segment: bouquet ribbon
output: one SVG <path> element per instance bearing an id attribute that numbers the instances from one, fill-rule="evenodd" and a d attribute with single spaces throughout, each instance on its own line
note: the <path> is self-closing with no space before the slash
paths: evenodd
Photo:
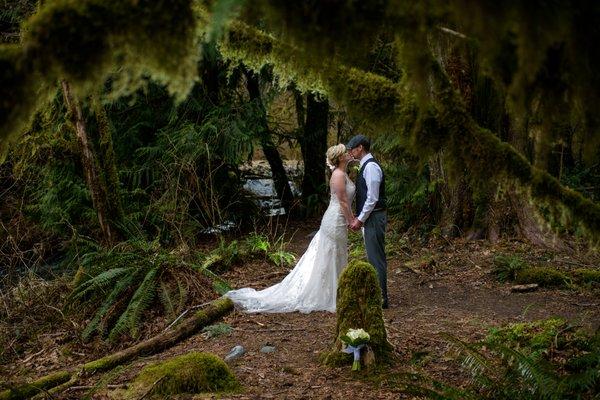
<path id="1" fill-rule="evenodd" d="M 349 353 L 347 354 L 353 353 L 353 357 L 354 359 L 352 369 L 352 371 L 355 371 L 360 370 L 360 350 L 366 345 L 364 344 L 360 344 L 356 346 L 348 345 L 347 345 L 345 349 L 341 350 L 345 353 Z"/>

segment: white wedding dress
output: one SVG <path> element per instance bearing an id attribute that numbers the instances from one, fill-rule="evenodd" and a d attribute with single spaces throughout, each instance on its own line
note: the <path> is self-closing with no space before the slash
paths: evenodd
<path id="1" fill-rule="evenodd" d="M 342 211 L 337 195 L 332 191 L 329 205 L 323 216 L 320 228 L 311 241 L 307 249 L 291 272 L 279 283 L 260 291 L 250 288 L 229 291 L 225 295 L 244 311 L 251 313 L 263 312 L 268 313 L 298 312 L 308 313 L 312 311 L 324 311 L 335 312 L 337 287 L 339 275 L 348 262 L 348 240 L 347 223 Z M 355 186 L 346 174 L 346 193 L 350 205 L 355 191 Z"/>

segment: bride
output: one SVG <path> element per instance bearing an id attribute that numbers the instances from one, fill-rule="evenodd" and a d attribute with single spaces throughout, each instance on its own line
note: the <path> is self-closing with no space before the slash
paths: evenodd
<path id="1" fill-rule="evenodd" d="M 352 222 L 353 216 L 350 207 L 355 191 L 355 186 L 346 173 L 348 162 L 353 159 L 347 152 L 344 144 L 339 144 L 329 148 L 326 153 L 327 163 L 332 170 L 330 185 L 331 198 L 328 207 L 323 216 L 320 227 L 307 249 L 291 272 L 279 283 L 260 291 L 249 288 L 229 291 L 225 295 L 246 312 L 267 312 L 274 313 L 299 311 L 305 313 L 321 310 L 335 312 L 338 277 L 348 261 L 347 234 L 348 225 Z"/>

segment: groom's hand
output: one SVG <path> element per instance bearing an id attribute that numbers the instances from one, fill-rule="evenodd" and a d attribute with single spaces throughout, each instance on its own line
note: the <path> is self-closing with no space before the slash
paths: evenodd
<path id="1" fill-rule="evenodd" d="M 362 223 L 358 218 L 354 218 L 353 222 L 350 224 L 350 228 L 353 230 L 357 231 L 358 230 L 362 227 L 363 224 Z"/>

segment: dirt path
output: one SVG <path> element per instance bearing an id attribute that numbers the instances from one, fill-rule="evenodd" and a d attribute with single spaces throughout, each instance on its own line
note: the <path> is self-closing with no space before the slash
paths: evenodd
<path id="1" fill-rule="evenodd" d="M 479 339 L 484 336 L 490 327 L 512 322 L 518 322 L 558 316 L 593 329 L 600 323 L 600 299 L 597 295 L 566 290 L 543 290 L 520 294 L 510 293 L 509 286 L 497 283 L 491 275 L 492 259 L 497 252 L 524 249 L 520 243 L 506 243 L 491 248 L 489 244 L 458 241 L 437 246 L 410 250 L 391 256 L 389 262 L 389 287 L 391 308 L 384 311 L 390 341 L 395 347 L 400 361 L 383 380 L 366 379 L 354 377 L 348 368 L 331 369 L 320 365 L 317 357 L 331 345 L 336 315 L 321 312 L 308 314 L 246 314 L 235 312 L 224 320 L 233 328 L 232 334 L 211 338 L 198 335 L 163 353 L 134 363 L 116 382 L 124 382 L 147 363 L 191 351 L 209 351 L 223 358 L 235 345 L 242 345 L 247 352 L 230 365 L 246 390 L 242 393 L 218 398 L 252 399 L 257 398 L 298 399 L 305 398 L 342 399 L 347 398 L 376 399 L 409 398 L 399 393 L 393 377 L 402 372 L 423 372 L 438 379 L 459 384 L 465 380 L 465 376 L 447 354 L 448 346 L 439 336 L 439 332 L 448 332 L 461 338 Z M 237 287 L 250 286 L 262 288 L 280 281 L 286 273 L 264 263 L 250 263 L 230 272 L 226 278 Z M 299 230 L 293 243 L 298 254 L 308 245 L 307 228 Z M 274 353 L 261 353 L 261 348 L 266 345 L 275 346 Z M 531 249 L 528 254 L 532 257 L 548 257 L 547 252 L 538 254 Z M 105 392 L 100 398 L 116 398 Z M 414 260 L 425 260 L 421 265 Z"/>

